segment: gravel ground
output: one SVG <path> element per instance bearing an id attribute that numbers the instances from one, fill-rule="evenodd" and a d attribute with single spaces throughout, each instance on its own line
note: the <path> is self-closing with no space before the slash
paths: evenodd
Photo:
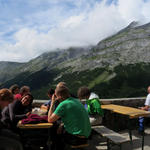
<path id="1" fill-rule="evenodd" d="M 107 150 L 106 139 L 96 134 L 94 134 L 89 142 L 89 144 L 90 144 L 88 148 L 84 148 L 84 150 Z M 137 130 L 134 130 L 132 131 L 133 145 L 129 144 L 131 143 L 129 142 L 122 144 L 122 150 L 140 150 L 142 149 L 141 145 L 142 141 L 142 137 L 138 134 Z M 150 128 L 146 128 L 145 130 L 146 136 L 145 134 L 144 150 L 150 150 Z M 121 134 L 127 137 L 128 138 L 129 138 L 128 131 L 129 130 L 124 130 L 126 131 L 118 132 Z M 117 146 L 113 146 L 112 150 L 119 150 L 119 147 Z"/>

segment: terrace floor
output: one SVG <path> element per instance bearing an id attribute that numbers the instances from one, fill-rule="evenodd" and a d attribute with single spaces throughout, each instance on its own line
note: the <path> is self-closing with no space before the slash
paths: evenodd
<path id="1" fill-rule="evenodd" d="M 142 136 L 139 135 L 137 130 L 134 130 L 132 131 L 133 145 L 129 144 L 131 143 L 129 142 L 122 144 L 122 150 L 141 150 Z M 90 145 L 88 149 L 87 147 L 86 150 L 107 150 L 106 139 L 105 139 L 101 137 L 96 134 L 97 135 L 93 135 L 91 140 L 89 141 Z M 144 150 L 150 150 L 150 127 L 147 127 L 145 130 L 146 136 L 145 134 Z M 119 133 L 127 137 L 128 139 L 129 137 L 128 130 L 126 130 L 119 132 Z M 111 149 L 114 150 L 119 150 L 119 147 L 117 146 L 115 146 Z"/>
<path id="2" fill-rule="evenodd" d="M 106 139 L 102 137 L 95 133 L 89 141 L 89 147 L 85 148 L 82 149 L 84 150 L 107 150 L 107 146 Z M 136 130 L 132 130 L 133 145 L 131 145 L 130 141 L 126 143 L 123 143 L 122 146 L 122 150 L 142 150 L 142 146 L 141 148 L 142 142 L 142 136 L 138 134 L 138 131 Z M 144 145 L 144 150 L 150 150 L 150 127 L 147 127 L 145 130 L 146 135 L 144 137 L 145 140 Z M 124 130 L 120 132 L 118 132 L 118 133 L 128 138 L 129 138 L 128 130 Z M 112 146 L 114 147 L 110 150 L 119 150 L 119 147 L 117 146 Z M 43 150 L 43 148 L 35 147 L 34 150 Z"/>

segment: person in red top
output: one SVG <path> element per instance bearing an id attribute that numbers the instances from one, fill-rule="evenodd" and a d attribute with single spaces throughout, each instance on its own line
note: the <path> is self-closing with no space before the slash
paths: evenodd
<path id="1" fill-rule="evenodd" d="M 23 96 L 29 93 L 30 93 L 30 87 L 28 86 L 22 86 L 20 89 L 20 93 L 19 93 L 14 96 L 14 100 L 21 100 Z"/>

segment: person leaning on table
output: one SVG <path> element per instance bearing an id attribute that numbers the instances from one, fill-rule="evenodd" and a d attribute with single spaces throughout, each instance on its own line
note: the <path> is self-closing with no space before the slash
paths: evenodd
<path id="1" fill-rule="evenodd" d="M 48 122 L 52 123 L 56 121 L 57 121 L 60 117 L 64 126 L 59 127 L 55 136 L 57 136 L 56 140 L 57 140 L 55 145 L 57 150 L 63 149 L 64 147 L 63 143 L 66 143 L 72 145 L 86 144 L 88 138 L 90 135 L 91 131 L 91 127 L 88 115 L 84 107 L 80 102 L 79 100 L 71 97 L 70 96 L 68 88 L 64 86 L 60 87 L 58 87 L 56 88 L 55 93 L 52 97 L 52 100 L 50 108 L 48 115 Z M 53 113 L 53 109 L 55 102 L 55 101 L 59 101 L 60 103 L 57 107 L 55 111 Z"/>
<path id="2" fill-rule="evenodd" d="M 19 136 L 11 131 L 7 129 L 5 129 L 1 121 L 0 123 L 0 150 L 23 150 L 23 149 L 22 145 L 19 140 Z M 1 118 L 1 110 L 5 107 L 10 103 L 13 101 L 13 96 L 10 90 L 6 89 L 1 89 L 0 92 L 0 120 Z"/>
<path id="3" fill-rule="evenodd" d="M 150 86 L 148 86 L 147 91 L 148 94 L 145 101 L 145 105 L 144 103 L 145 106 L 139 108 L 146 111 L 150 111 Z M 145 117 L 139 117 L 139 134 L 142 134 L 144 130 L 144 124 L 143 126 L 144 118 Z"/>
<path id="4" fill-rule="evenodd" d="M 10 129 L 15 132 L 18 132 L 17 123 L 20 122 L 18 121 L 26 118 L 31 114 L 32 108 L 32 103 L 34 98 L 33 97 L 30 93 L 29 93 L 25 95 L 20 99 L 22 100 L 16 100 L 11 103 L 6 107 L 2 110 L 1 115 L 2 115 L 1 120 L 4 125 L 9 129 Z"/>

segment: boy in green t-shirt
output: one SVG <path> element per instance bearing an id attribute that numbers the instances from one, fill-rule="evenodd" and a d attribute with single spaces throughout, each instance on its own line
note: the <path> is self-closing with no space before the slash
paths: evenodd
<path id="1" fill-rule="evenodd" d="M 50 122 L 52 123 L 56 121 L 60 118 L 64 125 L 64 127 L 62 131 L 61 128 L 58 128 L 57 132 L 61 133 L 61 138 L 63 137 L 64 142 L 73 145 L 77 145 L 86 143 L 88 138 L 90 135 L 91 131 L 91 127 L 89 119 L 88 114 L 79 100 L 74 98 L 70 97 L 69 91 L 67 87 L 57 87 L 55 91 L 55 95 L 52 96 L 52 100 L 50 108 L 48 115 L 48 122 Z M 60 141 L 55 141 L 57 146 L 56 145 L 57 148 L 55 149 L 61 149 L 64 147 L 60 144 L 62 144 L 62 140 L 58 140 Z M 59 101 L 60 103 L 57 107 L 55 111 L 53 111 L 55 101 Z M 58 137 L 57 140 L 59 139 Z"/>

